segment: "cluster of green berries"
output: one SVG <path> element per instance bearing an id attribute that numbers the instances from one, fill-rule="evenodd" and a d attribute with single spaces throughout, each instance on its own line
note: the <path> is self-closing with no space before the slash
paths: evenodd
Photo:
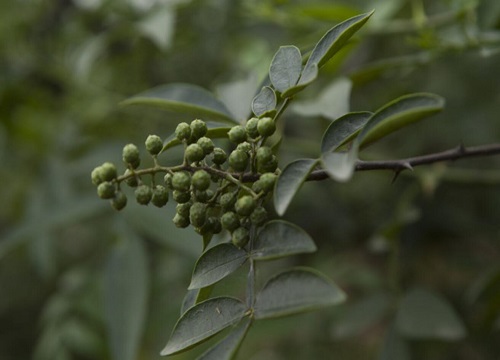
<path id="1" fill-rule="evenodd" d="M 128 144 L 123 149 L 122 158 L 127 167 L 125 173 L 119 177 L 115 166 L 108 161 L 93 170 L 91 176 L 99 197 L 103 199 L 109 199 L 114 209 L 121 210 L 127 205 L 127 198 L 120 188 L 121 181 L 135 189 L 135 198 L 138 203 L 144 205 L 151 203 L 159 208 L 165 206 L 169 199 L 169 193 L 176 204 L 176 213 L 173 219 L 174 224 L 181 229 L 191 226 L 202 235 L 217 234 L 224 229 L 230 232 L 234 244 L 241 248 L 247 244 L 252 227 L 261 226 L 267 219 L 267 210 L 262 206 L 266 195 L 272 191 L 276 178 L 277 160 L 271 149 L 261 145 L 261 141 L 275 132 L 274 120 L 270 118 L 252 118 L 243 126 L 235 126 L 228 131 L 228 138 L 234 145 L 234 149 L 228 154 L 221 148 L 215 146 L 213 142 L 207 135 L 208 129 L 206 123 L 200 119 L 193 120 L 190 124 L 183 122 L 176 127 L 175 136 L 185 147 L 183 165 L 172 168 L 163 168 L 157 165 L 156 158 L 163 149 L 163 141 L 157 135 L 149 135 L 145 142 L 146 151 L 155 159 L 155 168 L 142 171 L 137 169 L 141 163 L 139 150 L 135 144 Z M 163 184 L 146 185 L 142 182 L 141 177 L 149 173 L 153 176 L 158 172 L 166 172 Z M 249 172 L 260 174 L 259 179 L 249 186 L 241 184 L 236 175 Z"/>

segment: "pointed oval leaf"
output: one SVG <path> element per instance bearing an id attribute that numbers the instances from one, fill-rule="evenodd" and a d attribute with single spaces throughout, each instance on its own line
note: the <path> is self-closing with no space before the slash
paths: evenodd
<path id="1" fill-rule="evenodd" d="M 323 135 L 321 146 L 321 153 L 324 153 L 334 151 L 354 138 L 367 122 L 372 115 L 372 112 L 351 112 L 353 113 L 348 113 L 340 117 L 331 123 Z"/>
<path id="2" fill-rule="evenodd" d="M 466 330 L 461 320 L 447 301 L 437 294 L 421 289 L 413 289 L 406 294 L 399 307 L 396 319 L 396 326 L 399 332 L 403 335 L 412 338 L 435 338 L 452 341 L 462 339 L 466 334 Z"/>
<path id="3" fill-rule="evenodd" d="M 332 282 L 324 275 L 313 269 L 301 268 L 297 268 L 279 274 L 269 280 L 261 291 L 257 296 L 254 311 L 256 319 L 272 318 L 277 317 L 300 313 L 335 305 L 344 301 L 346 297 L 343 291 Z"/>
<path id="4" fill-rule="evenodd" d="M 106 323 L 108 331 L 113 359 L 131 360 L 136 359 L 147 310 L 148 278 L 148 269 L 145 249 L 139 238 L 131 237 L 129 233 L 113 250 L 106 266 L 104 277 L 104 303 Z"/>
<path id="5" fill-rule="evenodd" d="M 302 185 L 307 177 L 318 163 L 318 159 L 300 159 L 290 163 L 283 169 L 276 182 L 274 192 L 274 204 L 277 214 L 281 216 L 284 214 L 291 201 Z"/>
<path id="6" fill-rule="evenodd" d="M 246 335 L 249 329 L 251 324 L 251 320 L 247 319 L 249 320 L 244 321 L 225 338 L 200 356 L 196 360 L 230 360 L 234 359 L 242 342 Z"/>
<path id="7" fill-rule="evenodd" d="M 445 102 L 443 98 L 437 95 L 428 93 L 416 93 L 403 96 L 390 102 L 374 113 L 360 133 L 357 140 L 361 148 L 401 128 L 438 112 L 442 110 Z"/>
<path id="8" fill-rule="evenodd" d="M 142 105 L 155 107 L 175 113 L 181 113 L 193 118 L 199 118 L 233 124 L 238 124 L 224 104 L 214 97 L 212 93 L 200 87 L 191 84 L 175 83 L 166 85 L 159 86 L 134 96 L 122 102 L 121 105 Z"/>
<path id="9" fill-rule="evenodd" d="M 267 112 L 274 110 L 276 107 L 277 102 L 276 95 L 273 89 L 267 86 L 264 86 L 259 93 L 255 97 L 252 102 L 252 111 L 256 116 L 260 116 Z"/>
<path id="10" fill-rule="evenodd" d="M 283 257 L 301 253 L 308 253 L 315 252 L 317 249 L 315 244 L 311 237 L 301 228 L 292 223 L 281 220 L 274 220 L 266 223 L 258 235 L 253 245 L 253 249 L 250 256 L 256 260 L 268 260 Z"/>
<path id="11" fill-rule="evenodd" d="M 211 123 L 207 123 L 208 130 L 206 136 L 212 139 L 219 138 L 227 138 L 228 136 L 227 134 L 231 127 L 221 126 L 218 124 Z M 171 148 L 182 144 L 182 142 L 176 138 L 175 133 L 167 138 L 164 142 L 163 146 L 162 151 L 163 152 Z"/>
<path id="12" fill-rule="evenodd" d="M 310 84 L 317 78 L 319 70 L 317 64 L 313 64 L 307 68 L 303 70 L 298 84 L 289 88 L 281 94 L 281 98 L 286 98 L 291 97 L 301 91 Z"/>
<path id="13" fill-rule="evenodd" d="M 272 84 L 277 91 L 283 92 L 296 84 L 300 76 L 302 68 L 302 59 L 300 51 L 296 46 L 282 46 L 275 55 L 270 65 L 269 76 Z"/>
<path id="14" fill-rule="evenodd" d="M 195 305 L 203 301 L 207 300 L 210 296 L 212 292 L 214 285 L 210 285 L 205 287 L 196 289 L 188 290 L 185 295 L 181 306 L 180 315 L 182 315 L 189 309 Z"/>
<path id="15" fill-rule="evenodd" d="M 162 356 L 175 354 L 184 351 L 197 344 L 208 339 L 221 331 L 227 327 L 237 323 L 245 316 L 246 306 L 243 302 L 238 299 L 229 297 L 219 297 L 204 301 L 192 307 L 183 314 L 176 324 L 169 340 L 166 346 L 161 352 Z"/>
<path id="16" fill-rule="evenodd" d="M 203 253 L 196 263 L 193 273 L 191 283 L 188 289 L 194 289 L 204 287 L 213 284 L 227 276 L 239 268 L 247 259 L 247 253 L 243 250 L 238 248 L 232 244 L 222 243 L 209 249 Z"/>
<path id="17" fill-rule="evenodd" d="M 322 153 L 321 160 L 323 167 L 330 177 L 335 180 L 340 182 L 344 182 L 349 181 L 354 173 L 355 169 L 356 158 L 357 152 L 355 148 L 347 152 L 332 152 Z"/>

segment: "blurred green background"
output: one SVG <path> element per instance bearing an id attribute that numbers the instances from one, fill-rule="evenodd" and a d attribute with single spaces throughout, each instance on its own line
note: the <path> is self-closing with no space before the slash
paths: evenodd
<path id="1" fill-rule="evenodd" d="M 362 154 L 364 159 L 390 159 L 435 152 L 462 144 L 469 146 L 500 141 L 500 3 L 496 0 L 383 1 L 229 0 L 25 0 L 0 3 L 0 180 L 0 360 L 157 359 L 175 323 L 202 242 L 194 232 L 173 227 L 173 205 L 161 210 L 131 205 L 118 214 L 96 196 L 89 172 L 107 159 L 120 164 L 121 148 L 129 141 L 141 145 L 148 134 L 170 135 L 180 117 L 147 108 L 120 107 L 121 100 L 157 85 L 176 82 L 194 83 L 215 92 L 242 121 L 248 116 L 250 103 L 279 45 L 295 44 L 306 52 L 333 24 L 374 8 L 376 12 L 365 28 L 320 74 L 320 80 L 299 96 L 285 116 L 287 137 L 282 145 L 280 167 L 297 157 L 318 156 L 321 136 L 331 120 L 346 111 L 374 110 L 394 98 L 409 92 L 429 91 L 445 96 L 447 103 L 444 113 L 388 137 Z M 259 324 L 251 331 L 240 352 L 240 359 L 498 359 L 500 352 L 500 158 L 492 157 L 430 166 L 403 174 L 392 185 L 390 172 L 358 173 L 347 185 L 328 181 L 306 184 L 284 217 L 304 227 L 318 243 L 318 253 L 286 261 L 319 268 L 335 280 L 350 296 L 346 304 L 333 309 Z M 416 287 L 445 298 L 459 318 L 466 333 L 460 340 L 437 335 L 426 337 L 390 338 L 393 299 Z M 246 280 L 242 271 L 223 283 L 217 292 L 238 292 L 238 284 Z M 387 353 L 387 339 L 392 339 L 400 354 Z M 165 163 L 179 161 L 175 150 L 162 158 Z M 276 262 L 261 272 L 274 272 L 284 264 Z M 198 350 L 174 358 L 193 359 Z"/>

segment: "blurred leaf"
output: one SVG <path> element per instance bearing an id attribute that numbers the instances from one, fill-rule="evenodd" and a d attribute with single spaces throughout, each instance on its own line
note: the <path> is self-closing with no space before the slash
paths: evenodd
<path id="1" fill-rule="evenodd" d="M 255 97 L 252 102 L 252 109 L 253 113 L 257 116 L 261 116 L 267 112 L 275 110 L 277 102 L 276 95 L 273 89 L 265 85 L 261 90 Z"/>
<path id="2" fill-rule="evenodd" d="M 247 119 L 251 112 L 251 103 L 255 95 L 256 88 L 260 88 L 258 77 L 255 73 L 251 73 L 247 77 L 243 79 L 221 84 L 217 86 L 217 93 L 222 101 L 226 104 L 227 108 L 236 116 L 236 119 L 242 121 Z"/>
<path id="3" fill-rule="evenodd" d="M 247 333 L 249 329 L 251 324 L 251 320 L 247 320 L 241 322 L 236 329 L 232 330 L 228 336 L 197 358 L 197 360 L 230 360 L 234 359 L 241 344 Z"/>
<path id="4" fill-rule="evenodd" d="M 410 351 L 407 341 L 400 336 L 392 325 L 388 330 L 386 334 L 381 352 L 379 356 L 379 360 L 411 360 Z"/>
<path id="5" fill-rule="evenodd" d="M 182 315 L 193 306 L 203 301 L 207 300 L 210 296 L 212 292 L 214 285 L 210 285 L 202 288 L 196 289 L 188 290 L 183 300 L 181 308 L 180 315 Z"/>
<path id="6" fill-rule="evenodd" d="M 315 252 L 317 249 L 315 244 L 311 237 L 301 228 L 294 224 L 283 220 L 274 220 L 266 223 L 258 235 L 254 243 L 250 256 L 256 260 L 269 260 L 301 253 L 308 253 Z"/>
<path id="7" fill-rule="evenodd" d="M 341 146 L 347 143 L 356 136 L 373 114 L 369 112 L 352 112 L 344 115 L 331 123 L 323 135 L 321 146 L 321 153 L 331 152 L 336 150 Z"/>
<path id="8" fill-rule="evenodd" d="M 299 102 L 295 102 L 293 105 L 293 111 L 302 116 L 322 116 L 328 119 L 334 120 L 348 112 L 350 107 L 349 105 L 350 95 L 352 84 L 348 78 L 339 78 L 324 89 L 322 91 L 318 96 L 310 100 Z"/>
<path id="9" fill-rule="evenodd" d="M 233 244 L 223 243 L 209 249 L 202 254 L 196 263 L 190 285 L 188 289 L 194 289 L 204 287 L 213 284 L 227 276 L 239 268 L 247 259 L 247 254 L 244 250 L 236 248 Z"/>
<path id="10" fill-rule="evenodd" d="M 351 179 L 355 169 L 355 163 L 357 159 L 355 156 L 356 152 L 352 151 L 346 152 L 329 152 L 321 154 L 321 161 L 323 166 L 325 170 L 331 178 L 337 181 L 341 182 L 345 182 Z"/>
<path id="11" fill-rule="evenodd" d="M 229 326 L 235 324 L 245 316 L 246 305 L 238 299 L 227 297 L 218 297 L 201 302 L 188 310 L 178 321 L 165 348 L 161 351 L 161 355 L 172 355 L 184 351 L 197 344 L 206 340 Z"/>
<path id="12" fill-rule="evenodd" d="M 308 4 L 304 3 L 291 6 L 289 11 L 296 13 L 302 16 L 307 16 L 316 19 L 324 21 L 333 22 L 337 22 L 355 16 L 359 14 L 360 10 L 352 5 L 322 3 L 320 4 L 313 4 L 315 3 Z"/>
<path id="13" fill-rule="evenodd" d="M 149 278 L 146 253 L 141 240 L 133 236 L 129 232 L 124 234 L 117 245 L 112 250 L 106 266 L 104 277 L 104 297 L 105 315 L 112 355 L 115 360 L 135 360 L 138 352 L 147 311 L 147 303 L 149 287 Z"/>
<path id="14" fill-rule="evenodd" d="M 284 214 L 291 201 L 302 185 L 307 177 L 318 163 L 318 159 L 300 159 L 292 162 L 285 167 L 279 176 L 276 182 L 274 192 L 274 204 L 277 214 L 281 216 Z"/>
<path id="15" fill-rule="evenodd" d="M 270 66 L 269 75 L 271 82 L 276 90 L 283 92 L 290 88 L 296 84 L 300 76 L 302 68 L 302 59 L 300 51 L 296 46 L 282 46 L 275 55 Z"/>
<path id="16" fill-rule="evenodd" d="M 164 6 L 151 13 L 152 14 L 139 22 L 138 29 L 161 49 L 165 50 L 170 47 L 174 35 L 175 27 L 175 11 L 171 8 L 167 6 Z"/>
<path id="17" fill-rule="evenodd" d="M 300 313 L 335 305 L 344 301 L 346 296 L 343 291 L 339 288 L 325 276 L 316 270 L 307 268 L 298 268 L 280 273 L 272 278 L 265 284 L 263 289 L 257 295 L 254 314 L 256 319 L 272 318 L 277 317 Z"/>
<path id="18" fill-rule="evenodd" d="M 220 124 L 208 122 L 207 125 L 208 130 L 206 136 L 212 139 L 219 138 L 227 138 L 227 135 L 231 127 L 221 126 Z M 182 142 L 176 138 L 174 133 L 165 140 L 163 146 L 162 153 L 171 148 L 182 144 Z"/>
<path id="19" fill-rule="evenodd" d="M 401 128 L 438 112 L 442 110 L 444 106 L 444 99 L 438 95 L 427 93 L 416 93 L 403 96 L 396 99 L 387 104 L 375 112 L 362 130 L 358 137 L 359 146 L 364 147 L 373 142 Z"/>
<path id="20" fill-rule="evenodd" d="M 387 294 L 379 293 L 368 297 L 351 305 L 347 305 L 342 311 L 338 317 L 336 317 L 332 328 L 332 334 L 337 338 L 345 338 L 354 336 L 358 336 L 382 320 L 389 310 L 390 298 Z"/>
<path id="21" fill-rule="evenodd" d="M 188 115 L 194 118 L 198 117 L 204 120 L 210 120 L 233 124 L 237 123 L 227 109 L 224 104 L 215 98 L 212 93 L 200 87 L 194 85 L 181 83 L 175 83 L 171 84 L 159 86 L 134 96 L 122 102 L 121 105 L 142 105 L 156 107 L 172 112 Z"/>
<path id="22" fill-rule="evenodd" d="M 438 295 L 421 289 L 413 289 L 406 294 L 401 303 L 396 318 L 396 327 L 399 333 L 407 337 L 420 339 L 423 338 L 435 338 L 445 340 L 454 341 L 459 340 L 466 336 L 466 330 L 463 323 L 449 303 Z"/>

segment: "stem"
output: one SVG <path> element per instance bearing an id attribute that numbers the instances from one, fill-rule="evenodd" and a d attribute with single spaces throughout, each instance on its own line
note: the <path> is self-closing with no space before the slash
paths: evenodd
<path id="1" fill-rule="evenodd" d="M 249 260 L 250 264 L 249 271 L 247 279 L 247 304 L 248 308 L 253 309 L 255 301 L 255 292 L 256 278 L 255 271 L 256 273 L 255 265 L 255 261 L 250 255 Z M 254 242 L 257 232 L 255 226 L 251 226 L 250 231 L 250 239 L 248 247 L 248 252 L 251 253 L 253 249 Z"/>

